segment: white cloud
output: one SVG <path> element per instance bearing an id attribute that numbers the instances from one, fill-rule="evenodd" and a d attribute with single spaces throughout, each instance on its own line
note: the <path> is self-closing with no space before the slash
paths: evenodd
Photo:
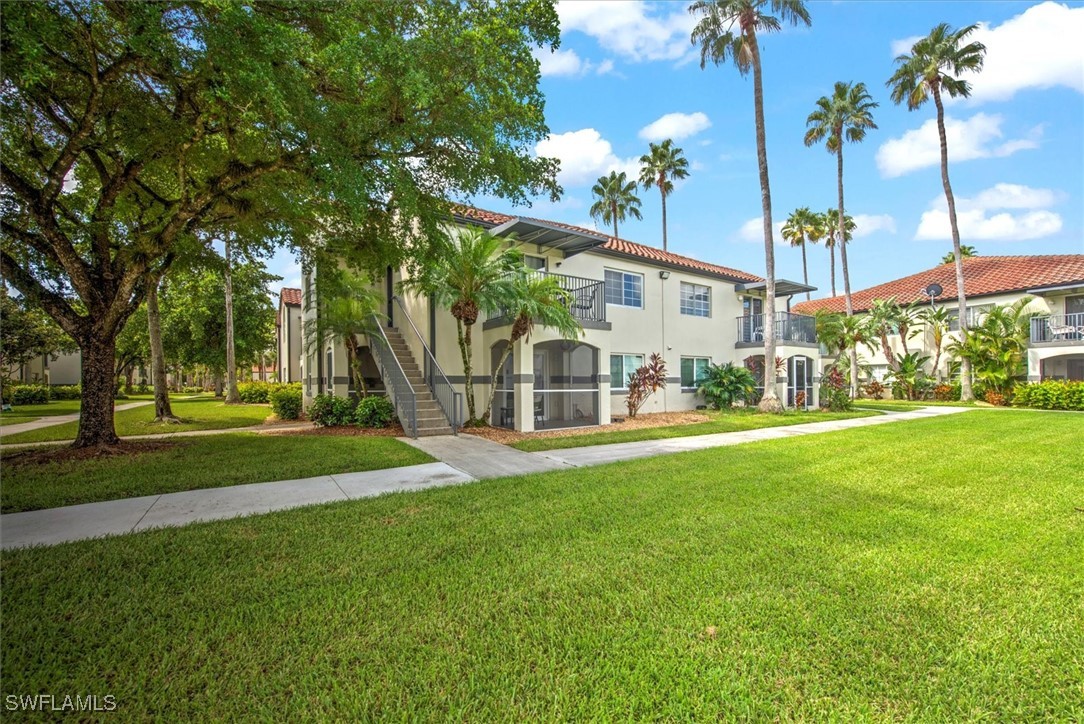
<path id="1" fill-rule="evenodd" d="M 998 114 L 978 113 L 966 120 L 960 120 L 949 116 L 945 117 L 946 136 L 951 160 L 957 162 L 979 158 L 1004 157 L 1022 150 L 1038 148 L 1042 132 L 1042 125 L 1031 129 L 1026 138 L 1014 139 L 997 143 L 1005 136 L 1000 127 L 1004 119 Z M 919 169 L 940 164 L 940 145 L 936 119 L 929 119 L 918 128 L 905 132 L 901 137 L 888 140 L 879 147 L 875 157 L 882 177 L 897 177 Z"/>
<path id="2" fill-rule="evenodd" d="M 661 141 L 666 139 L 681 140 L 695 135 L 711 127 L 712 123 L 706 114 L 702 112 L 695 112 L 690 114 L 675 112 L 664 115 L 640 130 L 638 135 L 642 139 L 649 141 Z"/>
<path id="3" fill-rule="evenodd" d="M 602 75 L 612 72 L 614 68 L 613 60 L 606 59 L 597 65 L 581 57 L 573 50 L 559 50 L 550 51 L 544 49 L 537 49 L 533 52 L 534 56 L 540 63 L 540 71 L 542 76 L 582 76 L 593 72 L 598 75 Z"/>
<path id="4" fill-rule="evenodd" d="M 607 174 L 611 171 L 625 171 L 631 179 L 635 179 L 639 171 L 638 158 L 620 159 L 613 152 L 612 145 L 593 128 L 589 128 L 560 134 L 551 134 L 549 138 L 538 143 L 535 150 L 538 156 L 557 158 L 562 162 L 557 181 L 565 186 L 576 186 L 593 183 L 598 177 Z"/>
<path id="5" fill-rule="evenodd" d="M 737 233 L 738 238 L 743 241 L 763 243 L 764 238 L 763 233 L 763 217 L 759 216 L 748 220 L 741 226 Z M 778 244 L 784 244 L 782 237 L 782 228 L 786 222 L 781 221 L 773 222 L 773 239 Z"/>
<path id="6" fill-rule="evenodd" d="M 1084 7 L 1074 7 L 1047 1 L 1033 6 L 998 26 L 982 23 L 968 39 L 983 43 L 987 49 L 983 70 L 979 73 L 961 76 L 972 84 L 971 102 L 1010 100 L 1017 91 L 1029 88 L 1047 88 L 1062 86 L 1084 93 L 1084 12 Z M 919 38 L 908 38 L 892 42 L 893 54 L 910 53 L 911 45 Z"/>
<path id="7" fill-rule="evenodd" d="M 904 54 L 910 54 L 914 43 L 921 39 L 922 36 L 916 36 L 918 35 L 892 41 L 891 44 L 891 51 L 894 58 Z"/>
<path id="8" fill-rule="evenodd" d="M 1051 189 L 1033 188 L 1021 185 L 1000 183 L 969 198 L 956 198 L 958 224 L 961 240 L 1023 241 L 1045 237 L 1059 232 L 1063 225 L 1061 216 L 1047 208 L 1059 202 L 1063 195 Z M 939 196 L 932 201 L 928 210 L 923 213 L 914 237 L 917 240 L 951 240 L 951 230 L 944 196 Z M 1025 211 L 1015 214 L 1005 209 Z"/>
<path id="9" fill-rule="evenodd" d="M 886 214 L 877 215 L 857 214 L 853 216 L 856 228 L 853 232 L 854 238 L 859 238 L 871 235 L 879 231 L 895 234 L 897 230 L 896 220 L 890 215 Z"/>
<path id="10" fill-rule="evenodd" d="M 687 12 L 684 4 L 663 4 L 657 7 L 678 9 L 668 13 L 655 13 L 653 7 L 629 0 L 565 0 L 557 4 L 562 32 L 579 31 L 591 36 L 606 50 L 633 62 L 668 60 L 681 61 L 694 54 L 689 38 L 696 19 Z"/>

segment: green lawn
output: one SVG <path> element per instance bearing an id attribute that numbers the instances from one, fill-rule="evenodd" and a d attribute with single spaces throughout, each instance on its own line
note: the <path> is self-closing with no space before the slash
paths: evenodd
<path id="1" fill-rule="evenodd" d="M 179 432 L 193 430 L 226 429 L 261 424 L 271 413 L 269 405 L 225 405 L 222 401 L 205 396 L 182 398 L 171 398 L 171 406 L 175 415 L 182 419 L 184 423 L 170 425 L 153 423 L 154 413 L 153 404 L 121 411 L 115 414 L 116 433 L 121 436 Z M 3 436 L 2 443 L 9 444 L 75 439 L 79 423 L 71 422 L 27 432 Z"/>
<path id="2" fill-rule="evenodd" d="M 835 413 L 819 411 L 805 412 L 791 411 L 781 415 L 762 414 L 749 410 L 733 409 L 725 412 L 713 411 L 705 412 L 712 419 L 706 422 L 662 427 L 607 431 L 590 434 L 571 435 L 563 437 L 539 437 L 522 440 L 511 445 L 517 449 L 534 452 L 548 450 L 597 445 L 741 431 L 770 427 L 871 416 L 878 413 L 866 411 L 858 411 L 847 413 Z"/>
<path id="3" fill-rule="evenodd" d="M 27 422 L 45 417 L 64 415 L 80 412 L 80 400 L 58 400 L 43 404 L 14 406 L 12 410 L 5 412 L 0 412 L 0 424 L 14 424 Z"/>
<path id="4" fill-rule="evenodd" d="M 433 490 L 3 554 L 3 692 L 112 692 L 125 719 L 662 720 L 765 720 L 1080 721 L 1084 716 L 1084 504 L 1079 415 L 977 412 Z"/>
<path id="5" fill-rule="evenodd" d="M 230 433 L 220 435 L 179 439 L 175 448 L 129 456 L 11 466 L 12 453 L 5 453 L 0 459 L 4 469 L 3 484 L 0 488 L 0 508 L 4 513 L 171 492 L 371 470 L 433 462 L 430 456 L 393 438 L 283 435 L 269 436 L 252 433 Z"/>

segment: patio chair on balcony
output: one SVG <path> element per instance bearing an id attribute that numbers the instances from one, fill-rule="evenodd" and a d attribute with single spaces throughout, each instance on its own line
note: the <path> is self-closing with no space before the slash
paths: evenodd
<path id="1" fill-rule="evenodd" d="M 1052 321 L 1048 323 L 1048 327 L 1052 340 L 1056 339 L 1059 337 L 1065 337 L 1076 334 L 1081 331 L 1075 326 L 1063 324 L 1057 324 Z"/>
<path id="2" fill-rule="evenodd" d="M 593 288 L 590 293 L 591 294 L 585 296 L 583 293 L 578 294 L 572 306 L 572 310 L 588 311 L 593 310 L 595 307 L 597 288 Z"/>

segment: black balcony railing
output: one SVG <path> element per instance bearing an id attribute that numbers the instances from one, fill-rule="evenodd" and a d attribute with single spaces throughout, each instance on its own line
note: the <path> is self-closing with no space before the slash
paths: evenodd
<path id="1" fill-rule="evenodd" d="M 550 277 L 556 279 L 562 289 L 569 293 L 570 305 L 570 310 L 575 318 L 582 322 L 606 322 L 605 285 L 603 281 L 541 271 L 531 271 L 529 275 Z M 503 309 L 495 316 L 510 319 L 513 315 L 512 310 Z"/>
<path id="2" fill-rule="evenodd" d="M 1071 314 L 1032 318 L 1030 322 L 1030 339 L 1031 343 L 1056 342 L 1079 342 L 1084 341 L 1084 312 Z"/>
<path id="3" fill-rule="evenodd" d="M 774 333 L 776 341 L 784 341 L 811 344 L 817 344 L 816 331 L 816 319 L 811 316 L 794 314 L 786 312 L 776 312 L 775 316 Z M 737 343 L 755 343 L 764 341 L 764 323 L 766 318 L 763 313 L 737 317 Z"/>

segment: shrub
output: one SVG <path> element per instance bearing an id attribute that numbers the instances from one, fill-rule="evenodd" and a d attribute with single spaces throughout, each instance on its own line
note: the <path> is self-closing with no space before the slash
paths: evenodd
<path id="1" fill-rule="evenodd" d="M 992 389 L 985 390 L 984 398 L 987 403 L 996 406 L 1004 406 L 1008 404 L 1008 402 L 1004 394 Z"/>
<path id="2" fill-rule="evenodd" d="M 268 404 L 272 387 L 270 383 L 258 382 L 247 382 L 238 384 L 238 392 L 242 402 L 248 404 Z"/>
<path id="3" fill-rule="evenodd" d="M 1012 403 L 1015 406 L 1047 409 L 1084 411 L 1084 382 L 1076 381 L 1048 380 L 1038 383 L 1019 384 L 1015 387 Z"/>
<path id="4" fill-rule="evenodd" d="M 5 391 L 10 392 L 10 403 L 17 406 L 24 405 L 45 404 L 49 402 L 50 398 L 50 390 L 48 386 L 40 384 L 22 384 L 7 387 Z M 7 394 L 5 394 L 5 401 L 7 401 Z"/>
<path id="5" fill-rule="evenodd" d="M 950 384 L 946 383 L 938 384 L 934 389 L 933 393 L 936 400 L 941 401 L 958 401 L 960 398 L 960 382 Z"/>
<path id="6" fill-rule="evenodd" d="M 756 379 L 748 369 L 728 362 L 724 364 L 710 364 L 698 381 L 699 386 L 697 392 L 705 397 L 706 402 L 715 409 L 723 409 L 731 407 L 735 401 L 746 400 L 756 391 Z"/>
<path id="7" fill-rule="evenodd" d="M 647 364 L 631 373 L 627 382 L 628 392 L 626 403 L 629 418 L 634 418 L 647 399 L 661 387 L 666 386 L 666 364 L 660 354 L 652 353 Z"/>
<path id="8" fill-rule="evenodd" d="M 279 419 L 286 420 L 295 420 L 300 418 L 302 410 L 302 393 L 299 385 L 284 385 L 270 392 L 269 397 L 272 410 Z"/>
<path id="9" fill-rule="evenodd" d="M 54 400 L 75 400 L 81 398 L 81 385 L 57 385 L 50 388 L 50 398 Z"/>
<path id="10" fill-rule="evenodd" d="M 821 379 L 820 405 L 832 411 L 847 411 L 853 408 L 848 389 L 849 385 L 847 380 L 838 368 L 834 367 Z"/>
<path id="11" fill-rule="evenodd" d="M 200 386 L 184 386 L 181 391 L 186 394 L 198 394 L 204 392 L 204 388 Z"/>
<path id="12" fill-rule="evenodd" d="M 145 383 L 139 383 L 135 388 L 137 394 L 149 394 L 153 392 L 153 386 L 149 384 Z"/>
<path id="13" fill-rule="evenodd" d="M 881 399 L 886 388 L 884 384 L 877 380 L 873 380 L 862 386 L 862 393 L 872 399 Z"/>
<path id="14" fill-rule="evenodd" d="M 308 411 L 309 419 L 318 426 L 339 426 L 352 424 L 354 420 L 355 401 L 349 398 L 323 394 L 315 397 Z"/>
<path id="15" fill-rule="evenodd" d="M 369 396 L 360 400 L 355 411 L 354 420 L 357 425 L 368 428 L 386 428 L 395 418 L 395 412 L 393 404 L 387 397 L 379 396 Z"/>

